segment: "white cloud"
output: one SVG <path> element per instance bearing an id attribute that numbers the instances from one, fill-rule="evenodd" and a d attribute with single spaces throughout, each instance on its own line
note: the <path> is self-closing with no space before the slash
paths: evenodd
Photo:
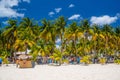
<path id="1" fill-rule="evenodd" d="M 56 41 L 56 43 L 60 43 L 61 41 L 62 40 L 58 38 Z"/>
<path id="2" fill-rule="evenodd" d="M 76 14 L 72 15 L 72 16 L 67 19 L 69 20 L 77 20 L 81 17 L 80 16 L 79 14 Z"/>
<path id="3" fill-rule="evenodd" d="M 69 7 L 70 8 L 74 7 L 75 5 L 74 4 L 70 4 Z"/>
<path id="4" fill-rule="evenodd" d="M 8 21 L 3 21 L 2 23 L 6 25 L 8 24 Z"/>
<path id="5" fill-rule="evenodd" d="M 98 16 L 100 17 L 92 16 L 90 20 L 90 21 L 92 24 L 96 24 L 100 25 L 109 24 L 116 22 L 116 20 L 119 18 L 117 16 L 111 17 L 107 15 L 103 15 L 105 16 Z"/>
<path id="6" fill-rule="evenodd" d="M 20 2 L 22 1 L 20 0 L 0 0 L 0 17 L 24 17 L 24 14 L 22 13 L 17 12 L 17 9 L 13 9 L 13 7 L 18 7 Z"/>
<path id="7" fill-rule="evenodd" d="M 55 8 L 55 10 L 54 8 L 55 12 L 52 11 L 47 14 L 51 17 L 54 17 L 52 16 L 56 13 L 58 13 L 63 9 L 61 8 Z"/>
<path id="8" fill-rule="evenodd" d="M 31 3 L 30 2 L 30 0 L 23 0 L 23 2 Z"/>
<path id="9" fill-rule="evenodd" d="M 21 13 L 18 13 L 14 10 L 10 8 L 7 8 L 3 7 L 1 8 L 0 9 L 0 17 L 23 17 L 25 15 Z"/>
<path id="10" fill-rule="evenodd" d="M 9 7 L 18 6 L 19 0 L 0 0 L 0 7 Z"/>
<path id="11" fill-rule="evenodd" d="M 55 14 L 55 13 L 52 11 L 47 14 L 51 17 Z"/>
<path id="12" fill-rule="evenodd" d="M 55 8 L 55 12 L 58 13 L 63 9 L 61 8 Z"/>

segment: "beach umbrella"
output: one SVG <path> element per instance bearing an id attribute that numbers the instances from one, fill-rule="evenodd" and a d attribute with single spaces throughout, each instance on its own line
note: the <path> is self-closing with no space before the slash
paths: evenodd
<path id="1" fill-rule="evenodd" d="M 21 55 L 17 58 L 20 59 L 28 59 L 30 57 L 24 54 Z"/>

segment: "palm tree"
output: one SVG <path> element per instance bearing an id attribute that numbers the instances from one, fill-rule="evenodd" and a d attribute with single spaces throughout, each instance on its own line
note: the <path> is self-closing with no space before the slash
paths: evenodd
<path id="1" fill-rule="evenodd" d="M 3 32 L 1 28 L 1 25 L 0 27 L 0 42 L 1 46 L 0 44 L 0 49 L 1 51 L 4 47 L 3 46 L 3 41 L 2 38 L 3 40 L 2 36 L 2 32 Z"/>
<path id="2" fill-rule="evenodd" d="M 90 32 L 90 25 L 88 21 L 89 20 L 84 19 L 86 20 L 82 20 L 81 22 L 81 26 L 84 32 L 84 35 L 86 39 L 88 39 Z"/>
<path id="3" fill-rule="evenodd" d="M 118 27 L 120 26 L 116 27 L 115 32 L 115 38 L 114 36 L 115 42 L 114 40 L 116 47 L 116 49 L 115 49 L 117 53 L 120 49 L 120 45 L 119 47 L 120 43 L 119 45 L 120 41 L 120 27 Z"/>
<path id="4" fill-rule="evenodd" d="M 14 51 L 13 44 L 14 46 L 17 36 L 17 21 L 15 20 L 10 19 L 9 21 L 8 19 L 8 25 L 5 29 L 5 31 L 4 31 L 2 36 L 3 40 L 3 48 L 5 43 L 7 43 L 6 44 L 6 48 L 4 48 L 8 51 L 10 51 L 11 55 L 11 57 L 15 55 L 13 55 Z M 5 42 L 5 41 L 6 41 L 7 42 Z"/>
<path id="5" fill-rule="evenodd" d="M 109 39 L 111 35 L 112 31 L 112 27 L 108 25 L 104 25 L 102 30 L 103 32 L 104 37 L 105 35 L 105 47 L 104 45 L 105 49 L 105 54 L 106 54 L 108 47 L 109 49 L 108 45 Z"/>
<path id="6" fill-rule="evenodd" d="M 53 56 L 61 58 L 65 55 L 69 55 L 72 53 L 75 55 L 85 56 L 86 54 L 90 55 L 90 53 L 94 51 L 95 53 L 95 55 L 99 55 L 99 53 L 103 53 L 109 56 L 114 54 L 120 52 L 120 27 L 113 28 L 112 26 L 108 25 L 101 26 L 97 25 L 94 25 L 90 26 L 89 21 L 85 19 L 86 20 L 82 20 L 80 24 L 78 26 L 77 22 L 73 22 L 69 24 L 68 25 L 66 19 L 62 16 L 61 16 L 55 20 L 49 20 L 43 19 L 40 24 L 42 25 L 38 25 L 35 20 L 28 18 L 27 17 L 22 19 L 19 24 L 18 24 L 17 20 L 12 19 L 8 20 L 8 24 L 6 27 L 2 28 L 0 28 L 0 51 L 11 53 L 11 57 L 13 55 L 12 53 L 16 51 L 26 51 L 27 54 L 27 49 L 31 49 L 33 54 L 31 55 L 35 56 L 39 55 L 39 53 L 43 56 Z M 56 39 L 61 39 L 61 49 L 59 52 L 55 47 L 56 43 Z M 63 59 L 59 59 L 60 61 Z"/>
<path id="7" fill-rule="evenodd" d="M 65 18 L 62 16 L 61 16 L 55 20 L 55 25 L 57 34 L 60 38 L 61 40 L 61 54 L 63 51 L 63 36 L 65 31 L 65 27 L 67 23 Z"/>
<path id="8" fill-rule="evenodd" d="M 41 39 L 40 38 L 34 46 L 32 46 L 31 51 L 31 55 L 33 56 L 34 60 L 34 62 L 37 58 L 37 56 L 42 56 L 43 57 L 48 56 L 50 52 L 49 53 L 50 49 L 48 49 L 52 47 L 48 45 L 43 44 L 45 43 L 45 41 Z"/>
<path id="9" fill-rule="evenodd" d="M 73 52 L 76 56 L 77 54 L 77 46 L 76 48 L 78 40 L 83 34 L 81 31 L 80 26 L 79 28 L 76 22 L 72 22 L 74 23 L 71 23 L 66 31 L 65 36 L 65 38 L 69 40 L 70 41 L 72 41 L 73 45 L 74 52 Z"/>
<path id="10" fill-rule="evenodd" d="M 17 33 L 18 35 L 15 45 L 14 45 L 17 51 L 20 47 L 23 51 L 25 49 L 25 54 L 27 54 L 27 49 L 33 47 L 31 46 L 35 44 L 35 40 L 36 36 L 33 31 L 34 29 L 35 24 L 34 24 L 32 20 L 28 18 L 23 18 L 21 22 L 20 23 L 20 24 L 18 28 L 18 32 Z M 24 49 L 23 48 L 24 46 Z"/>
<path id="11" fill-rule="evenodd" d="M 52 35 L 50 30 L 52 29 L 51 22 L 46 20 L 47 19 L 44 19 L 41 21 L 42 25 L 40 31 L 41 31 L 40 36 L 40 38 L 44 39 L 47 43 L 49 40 L 52 40 Z"/>
<path id="12" fill-rule="evenodd" d="M 45 45 L 51 45 L 52 48 L 50 52 L 51 52 L 51 55 L 54 51 L 55 44 L 56 34 L 56 29 L 54 25 L 52 25 L 54 24 L 49 21 L 45 19 L 43 20 L 42 21 L 42 25 L 40 31 L 41 31 L 40 36 L 41 39 L 45 40 Z"/>
<path id="13" fill-rule="evenodd" d="M 83 31 L 84 37 L 83 41 L 84 39 L 83 44 L 84 42 L 84 53 L 85 55 L 88 54 L 88 52 L 87 54 L 85 50 L 87 50 L 86 47 L 88 41 L 89 43 L 89 38 L 91 35 L 92 30 L 90 29 L 90 25 L 88 21 L 89 20 L 84 19 L 86 20 L 82 20 L 81 23 L 81 27 Z"/>
<path id="14" fill-rule="evenodd" d="M 98 25 L 94 25 L 92 26 L 93 32 L 92 38 L 93 44 L 93 49 L 96 54 L 98 54 L 98 53 L 100 49 L 100 31 L 101 33 L 99 26 Z"/>

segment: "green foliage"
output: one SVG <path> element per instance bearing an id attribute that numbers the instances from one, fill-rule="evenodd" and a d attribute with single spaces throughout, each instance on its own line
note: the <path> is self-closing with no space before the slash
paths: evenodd
<path id="1" fill-rule="evenodd" d="M 25 51 L 28 49 L 32 50 L 31 51 L 31 55 L 33 56 L 33 60 L 36 60 L 36 58 L 38 55 L 45 56 L 50 56 L 56 60 L 57 61 L 61 61 L 62 56 L 66 55 L 67 56 L 75 55 L 76 56 L 84 56 L 83 58 L 83 62 L 86 63 L 90 63 L 88 57 L 86 56 L 91 54 L 90 53 L 94 52 L 96 56 L 102 53 L 103 53 L 106 55 L 116 55 L 115 53 L 120 51 L 120 27 L 113 27 L 109 25 L 103 25 L 103 27 L 101 27 L 98 25 L 90 25 L 89 21 L 87 20 L 82 20 L 80 23 L 80 24 L 74 21 L 69 24 L 64 16 L 60 16 L 60 17 L 54 20 L 51 20 L 43 19 L 40 24 L 36 23 L 36 21 L 27 17 L 28 18 L 23 18 L 19 23 L 17 20 L 13 19 L 8 20 L 8 25 L 4 26 L 4 28 L 0 29 L 0 55 L 5 56 L 12 56 L 13 58 L 13 54 L 16 50 L 16 52 L 21 51 Z M 55 46 L 56 44 L 56 39 L 60 39 L 62 41 L 58 44 L 62 47 L 58 50 Z M 101 59 L 100 62 L 103 63 L 106 61 Z M 91 36 L 91 40 L 90 38 Z"/>
<path id="2" fill-rule="evenodd" d="M 120 64 L 120 59 L 117 59 L 113 61 L 115 62 L 113 63 Z"/>
<path id="3" fill-rule="evenodd" d="M 9 55 L 10 57 L 10 53 L 5 50 L 1 51 L 2 54 L 0 55 L 3 61 L 3 64 L 9 64 L 9 62 L 7 58 Z"/>
<path id="4" fill-rule="evenodd" d="M 54 54 L 53 52 L 52 58 L 57 61 L 60 61 L 62 57 L 62 56 L 61 52 L 57 49 L 55 49 Z"/>
<path id="5" fill-rule="evenodd" d="M 70 60 L 65 59 L 61 61 L 63 62 L 61 63 L 67 63 L 68 65 L 69 61 Z"/>
<path id="6" fill-rule="evenodd" d="M 1 52 L 0 56 L 5 57 L 11 56 L 10 55 L 10 51 L 9 53 L 7 50 L 0 50 L 0 54 Z"/>
<path id="7" fill-rule="evenodd" d="M 81 61 L 81 63 L 88 64 L 92 63 L 90 61 L 90 56 L 88 55 L 85 56 L 84 55 Z"/>
<path id="8" fill-rule="evenodd" d="M 37 60 L 37 57 L 38 55 L 34 53 L 32 55 L 32 60 L 35 61 Z"/>
<path id="9" fill-rule="evenodd" d="M 105 64 L 106 62 L 106 58 L 100 58 L 99 62 L 102 64 Z"/>

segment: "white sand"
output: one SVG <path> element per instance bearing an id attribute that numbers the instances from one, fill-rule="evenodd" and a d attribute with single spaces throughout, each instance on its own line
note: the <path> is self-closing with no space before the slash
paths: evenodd
<path id="1" fill-rule="evenodd" d="M 120 65 L 112 64 L 103 65 L 97 64 L 92 64 L 88 66 L 78 65 L 74 65 L 60 66 L 56 66 L 40 65 L 36 65 L 35 68 L 31 68 L 23 69 L 16 68 L 16 66 L 12 64 L 10 65 L 9 66 L 9 67 L 4 66 L 4 64 L 1 68 L 0 66 L 0 80 L 120 80 Z"/>

